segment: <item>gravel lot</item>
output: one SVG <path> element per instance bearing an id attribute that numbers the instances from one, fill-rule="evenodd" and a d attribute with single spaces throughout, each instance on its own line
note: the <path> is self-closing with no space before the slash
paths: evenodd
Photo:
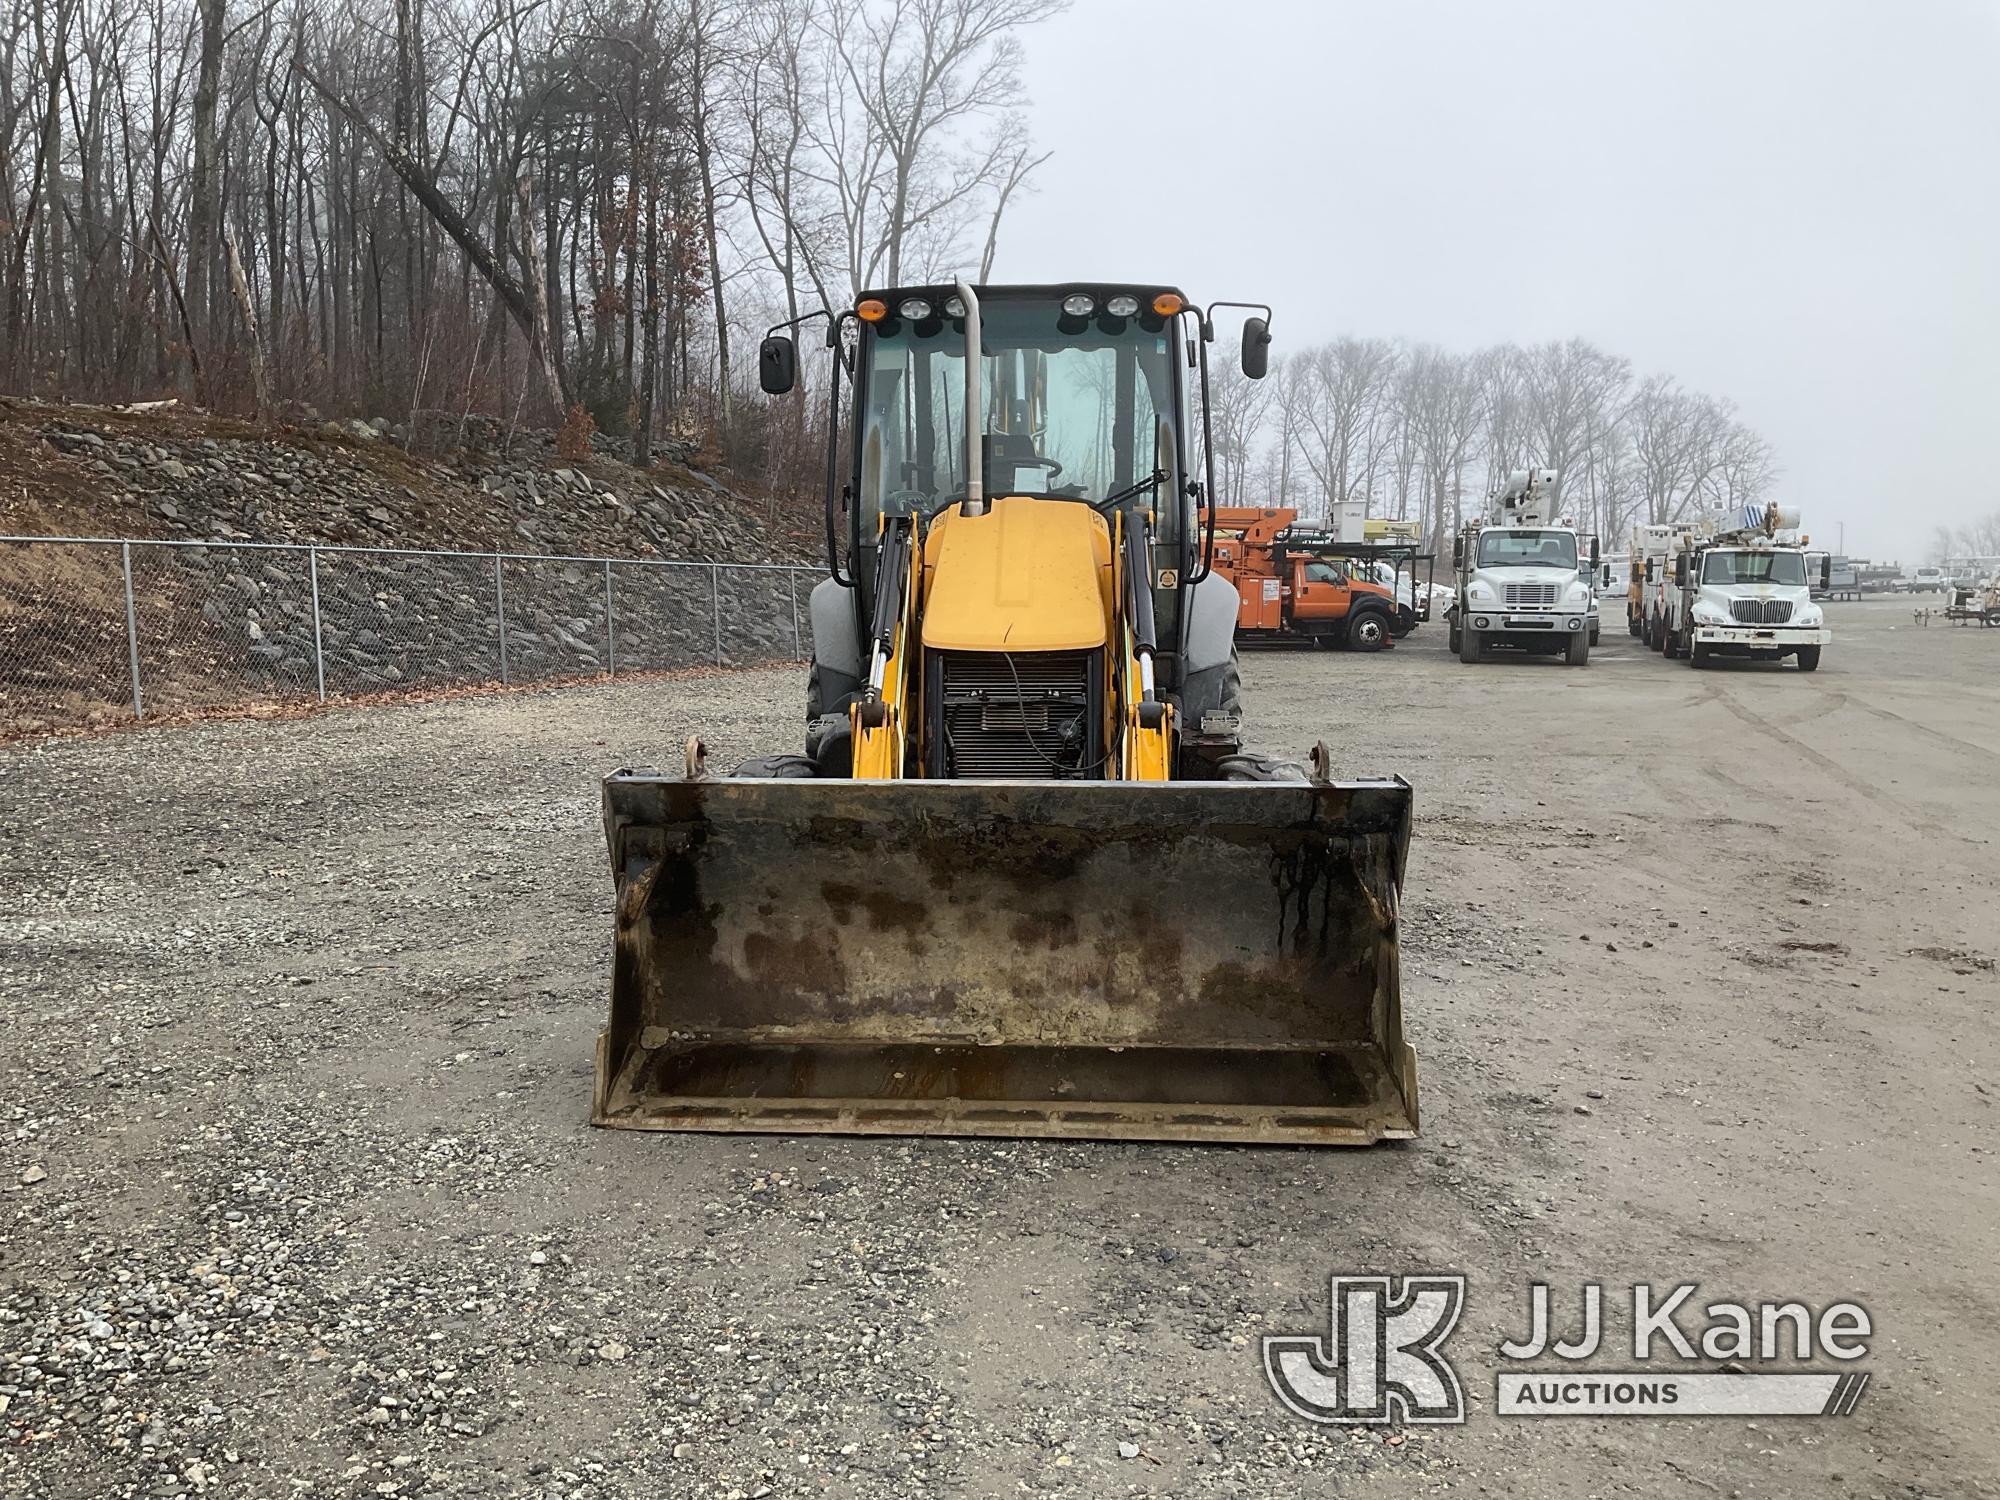
<path id="1" fill-rule="evenodd" d="M 585 1126 L 592 1039 L 604 1012 L 611 906 L 595 779 L 618 764 L 671 764 L 696 726 L 725 760 L 792 744 L 801 686 L 792 670 L 331 713 L 302 723 L 219 723 L 0 749 L 0 1101 L 9 1134 L 0 1180 L 0 1494 L 27 1496 L 1327 1495 L 1380 1483 L 1406 1494 L 1950 1496 L 2000 1493 L 2000 1443 L 1986 1386 L 2000 1376 L 1996 848 L 2000 809 L 2000 632 L 1912 626 L 1907 605 L 1836 605 L 1827 667 L 1690 670 L 1612 632 L 1585 671 L 1539 661 L 1460 666 L 1431 627 L 1382 657 L 1262 654 L 1245 671 L 1258 738 L 1289 751 L 1326 736 L 1346 772 L 1402 772 L 1419 790 L 1404 947 L 1406 1004 L 1423 1065 L 1424 1139 L 1365 1151 L 629 1135 Z M 1523 1331 L 1527 1283 L 1548 1280 L 1567 1311 L 1582 1280 L 1700 1282 L 1706 1297 L 1861 1300 L 1874 1316 L 1868 1398 L 1845 1420 L 1513 1420 L 1490 1417 L 1497 1340 Z M 1450 1347 L 1476 1403 L 1465 1429 L 1322 1429 L 1284 1415 L 1259 1375 L 1260 1333 L 1325 1331 L 1328 1272 L 1465 1271 L 1472 1304 Z"/>

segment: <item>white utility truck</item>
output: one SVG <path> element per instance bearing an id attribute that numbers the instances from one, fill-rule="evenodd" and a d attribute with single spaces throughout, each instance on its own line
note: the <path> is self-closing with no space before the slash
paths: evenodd
<path id="1" fill-rule="evenodd" d="M 1587 663 L 1596 619 L 1592 577 L 1599 558 L 1596 538 L 1590 538 L 1588 561 L 1579 555 L 1579 537 L 1572 523 L 1558 519 L 1555 470 L 1516 470 L 1488 500 L 1487 515 L 1463 528 L 1454 541 L 1455 592 L 1448 623 L 1449 644 L 1463 662 L 1480 662 L 1491 647 L 1508 647 L 1532 653 L 1562 654 L 1570 666 Z"/>
<path id="2" fill-rule="evenodd" d="M 1802 671 L 1816 670 L 1830 636 L 1820 604 L 1811 599 L 1805 552 L 1806 539 L 1797 535 L 1798 513 L 1771 505 L 1746 507 L 1710 536 L 1682 534 L 1663 593 L 1663 613 L 1656 628 L 1660 653 L 1702 667 L 1718 656 L 1778 661 L 1790 655 Z"/>
<path id="3" fill-rule="evenodd" d="M 1626 604 L 1628 633 L 1639 638 L 1649 648 L 1658 649 L 1657 624 L 1664 611 L 1664 594 L 1675 548 L 1684 528 L 1669 524 L 1643 524 L 1636 529 L 1629 569 L 1630 584 Z M 1698 534 L 1707 534 L 1704 527 Z"/>

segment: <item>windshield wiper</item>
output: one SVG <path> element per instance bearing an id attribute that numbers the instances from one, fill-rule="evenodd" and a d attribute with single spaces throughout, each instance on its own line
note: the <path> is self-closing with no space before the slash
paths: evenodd
<path id="1" fill-rule="evenodd" d="M 1157 490 L 1166 478 L 1164 471 L 1156 468 L 1145 478 L 1092 504 L 1093 508 L 1101 512 L 1141 494 Z"/>

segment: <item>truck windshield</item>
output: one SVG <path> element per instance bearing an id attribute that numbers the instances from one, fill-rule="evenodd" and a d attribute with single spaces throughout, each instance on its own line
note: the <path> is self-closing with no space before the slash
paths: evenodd
<path id="1" fill-rule="evenodd" d="M 1806 584 L 1804 560 L 1797 552 L 1772 551 L 1718 552 L 1712 551 L 1705 556 L 1701 582 L 1718 585 L 1764 583 L 1802 587 Z"/>
<path id="2" fill-rule="evenodd" d="M 1148 310 L 1134 318 L 1066 318 L 1056 300 L 991 297 L 982 306 L 985 490 L 989 497 L 1036 493 L 1097 502 L 1163 471 L 1172 485 L 1177 474 L 1171 324 Z M 926 511 L 966 492 L 963 321 L 932 317 L 916 322 L 893 315 L 865 329 L 863 402 L 858 421 L 859 491 L 863 537 L 873 535 L 873 516 Z"/>
<path id="3" fill-rule="evenodd" d="M 1579 566 L 1575 533 L 1565 530 L 1547 530 L 1488 530 L 1480 532 L 1478 547 L 1478 565 L 1482 567 L 1507 566 L 1534 566 L 1574 570 Z"/>

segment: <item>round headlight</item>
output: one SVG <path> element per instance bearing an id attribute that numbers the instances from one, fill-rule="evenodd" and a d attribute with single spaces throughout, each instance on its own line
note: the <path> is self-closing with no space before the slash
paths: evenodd
<path id="1" fill-rule="evenodd" d="M 1489 620 L 1486 616 L 1476 616 L 1473 622 L 1474 628 L 1482 630 L 1488 628 Z"/>
<path id="2" fill-rule="evenodd" d="M 1087 294 L 1076 293 L 1065 297 L 1061 304 L 1062 311 L 1067 316 L 1081 318 L 1090 316 L 1096 309 L 1095 299 Z"/>
<path id="3" fill-rule="evenodd" d="M 1583 623 L 1580 617 L 1572 617 L 1567 620 L 1567 629 L 1574 631 L 1580 629 Z"/>
<path id="4" fill-rule="evenodd" d="M 1138 299 L 1128 294 L 1120 294 L 1112 297 L 1106 302 L 1106 311 L 1114 316 L 1124 318 L 1136 315 L 1139 309 Z"/>
<path id="5" fill-rule="evenodd" d="M 965 316 L 965 307 L 962 299 L 954 295 L 947 299 L 944 305 L 944 309 L 947 316 L 953 318 L 961 318 Z"/>
<path id="6" fill-rule="evenodd" d="M 929 300 L 918 297 L 911 297 L 903 300 L 898 307 L 899 316 L 910 321 L 921 321 L 930 317 L 933 311 L 933 306 Z"/>

